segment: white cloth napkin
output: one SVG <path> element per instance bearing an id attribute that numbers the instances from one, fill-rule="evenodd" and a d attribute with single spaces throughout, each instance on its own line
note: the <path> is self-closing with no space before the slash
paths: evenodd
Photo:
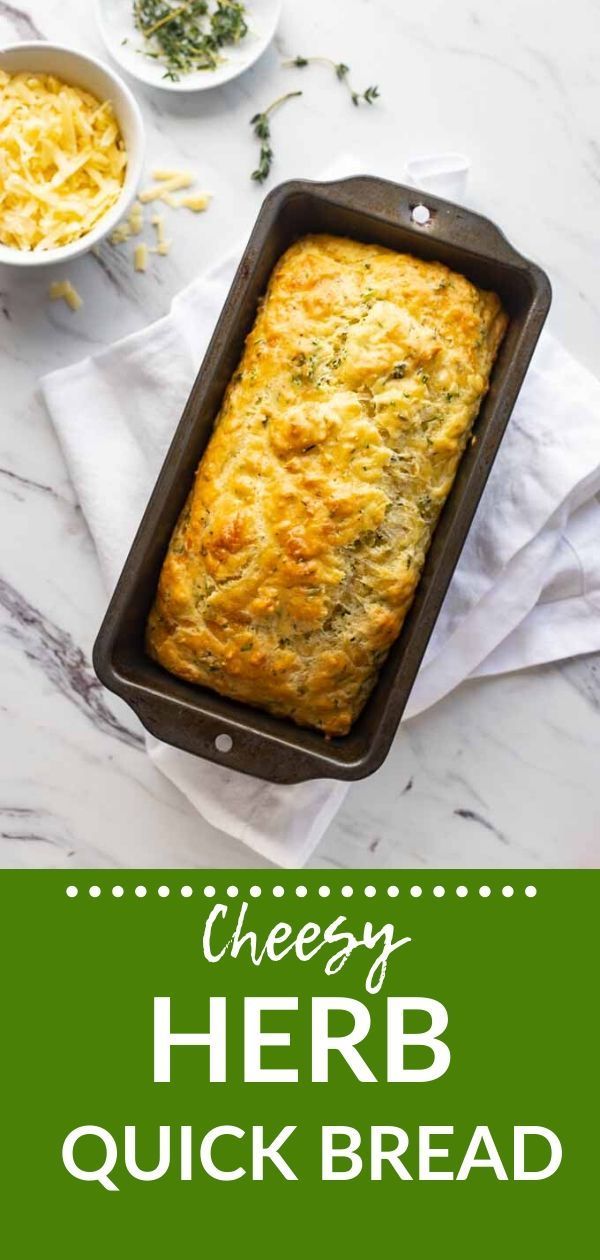
<path id="1" fill-rule="evenodd" d="M 542 336 L 407 707 L 409 717 L 437 701 L 467 677 L 503 672 L 600 648 L 600 506 L 593 496 L 600 488 L 600 384 L 548 335 Z M 41 383 L 47 405 L 96 548 L 108 590 L 114 586 L 237 265 L 237 253 L 176 296 L 168 316 L 95 356 L 46 376 Z M 275 786 L 206 762 L 147 737 L 148 754 L 212 825 L 234 836 L 271 861 L 285 867 L 301 866 L 308 858 L 345 797 L 346 785 L 326 780 L 291 786 Z M 457 163 L 417 159 L 414 168 L 420 184 L 459 196 Z M 346 158 L 334 175 L 349 173 L 358 166 Z"/>

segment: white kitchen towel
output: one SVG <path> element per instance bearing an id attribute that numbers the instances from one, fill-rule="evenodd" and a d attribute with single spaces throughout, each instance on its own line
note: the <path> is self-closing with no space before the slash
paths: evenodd
<path id="1" fill-rule="evenodd" d="M 600 488 L 600 384 L 547 334 L 541 340 L 471 530 L 407 708 L 407 717 L 425 709 L 468 677 L 511 670 L 600 648 L 600 507 L 593 496 Z M 114 586 L 234 273 L 237 253 L 176 296 L 168 316 L 95 356 L 45 377 L 41 385 L 84 514 L 94 539 L 108 590 Z M 217 766 L 147 738 L 149 756 L 212 825 L 240 839 L 259 854 L 280 866 L 295 867 L 304 864 L 343 800 L 347 786 L 326 780 L 282 788 Z M 335 175 L 358 169 L 349 159 Z M 434 191 L 443 191 L 438 174 Z"/>

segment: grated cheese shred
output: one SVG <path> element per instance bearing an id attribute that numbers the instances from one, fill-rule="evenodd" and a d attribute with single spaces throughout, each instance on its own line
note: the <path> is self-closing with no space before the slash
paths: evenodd
<path id="1" fill-rule="evenodd" d="M 110 242 L 114 245 L 119 245 L 125 242 L 131 235 L 131 229 L 129 223 L 124 221 L 116 226 L 110 234 Z"/>
<path id="2" fill-rule="evenodd" d="M 140 242 L 135 246 L 134 255 L 134 268 L 136 272 L 145 272 L 147 268 L 148 258 L 148 245 L 144 242 Z"/>
<path id="3" fill-rule="evenodd" d="M 65 280 L 63 281 L 55 281 L 50 285 L 49 294 L 51 300 L 58 300 L 63 299 L 72 311 L 76 311 L 80 309 L 83 304 L 83 300 L 70 281 Z"/>
<path id="4" fill-rule="evenodd" d="M 158 181 L 162 181 L 169 180 L 175 177 L 176 178 L 183 174 L 187 176 L 190 172 L 183 172 L 174 168 L 156 168 L 152 170 L 152 178 Z"/>
<path id="5" fill-rule="evenodd" d="M 139 201 L 144 204 L 154 200 L 167 200 L 170 194 L 191 187 L 195 181 L 194 176 L 188 172 L 176 172 L 170 174 L 158 183 L 149 187 L 139 194 Z"/>
<path id="6" fill-rule="evenodd" d="M 67 244 L 88 233 L 117 200 L 124 182 L 127 154 L 110 101 L 101 102 L 87 91 L 67 84 L 52 76 L 23 72 L 12 75 L 0 70 L 0 243 L 21 250 L 46 250 Z"/>
<path id="7" fill-rule="evenodd" d="M 210 194 L 206 193 L 193 193 L 179 198 L 175 204 L 179 207 L 183 207 L 191 210 L 195 212 L 201 212 L 206 210 L 210 202 Z"/>
<path id="8" fill-rule="evenodd" d="M 144 224 L 144 210 L 142 204 L 136 200 L 133 205 L 129 214 L 128 223 L 131 234 L 138 235 L 142 232 Z"/>
<path id="9" fill-rule="evenodd" d="M 155 228 L 157 237 L 157 241 L 159 244 L 163 243 L 165 239 L 164 230 L 164 215 L 154 215 L 151 219 L 151 223 Z"/>

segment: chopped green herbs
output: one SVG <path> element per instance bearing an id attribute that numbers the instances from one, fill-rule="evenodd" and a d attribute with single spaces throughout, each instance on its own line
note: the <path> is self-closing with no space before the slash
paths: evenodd
<path id="1" fill-rule="evenodd" d="M 286 67 L 304 68 L 313 63 L 325 64 L 333 68 L 337 78 L 346 85 L 351 97 L 352 102 L 356 107 L 362 102 L 372 105 L 379 96 L 379 88 L 375 85 L 369 86 L 362 92 L 356 91 L 349 80 L 350 67 L 342 62 L 336 62 L 330 58 L 318 56 L 306 57 L 299 55 L 282 63 Z"/>
<path id="2" fill-rule="evenodd" d="M 273 111 L 289 99 L 302 95 L 301 90 L 285 94 L 273 101 L 265 110 L 254 115 L 250 121 L 255 135 L 261 142 L 258 167 L 252 172 L 251 178 L 260 183 L 264 182 L 269 175 L 274 156 L 271 145 L 270 116 Z"/>
<path id="3" fill-rule="evenodd" d="M 245 5 L 234 0 L 218 0 L 217 7 L 211 18 L 211 31 L 219 46 L 238 43 L 243 39 L 248 32 L 248 26 L 245 19 Z"/>
<path id="4" fill-rule="evenodd" d="M 416 502 L 417 509 L 422 517 L 428 518 L 432 509 L 432 500 L 430 496 L 426 494 L 417 499 L 417 504 Z"/>
<path id="5" fill-rule="evenodd" d="M 234 0 L 218 0 L 214 6 L 205 0 L 134 0 L 133 5 L 133 17 L 135 25 L 144 38 L 145 43 L 142 52 L 165 65 L 164 78 L 174 81 L 195 70 L 214 70 L 223 59 L 221 49 L 226 46 L 239 43 L 248 33 L 245 5 Z"/>

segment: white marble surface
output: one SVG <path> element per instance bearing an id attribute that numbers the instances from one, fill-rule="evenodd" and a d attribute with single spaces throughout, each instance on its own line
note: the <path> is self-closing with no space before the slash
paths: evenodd
<path id="1" fill-rule="evenodd" d="M 365 167 L 398 177 L 408 156 L 442 149 L 465 151 L 473 162 L 470 202 L 490 212 L 523 251 L 541 261 L 551 275 L 555 295 L 550 325 L 578 357 L 599 372 L 600 270 L 598 266 L 600 73 L 597 56 L 600 22 L 597 0 L 550 5 L 544 0 L 423 0 L 414 5 L 384 0 L 286 0 L 278 41 L 253 70 L 230 86 L 190 99 L 138 88 L 148 127 L 149 164 L 190 165 L 216 197 L 208 215 L 179 217 L 173 251 L 146 276 L 135 276 L 125 255 L 106 249 L 71 266 L 68 272 L 86 300 L 79 315 L 46 301 L 47 276 L 0 272 L 0 495 L 3 543 L 0 570 L 1 866 L 249 866 L 261 863 L 235 842 L 211 829 L 147 760 L 134 717 L 96 684 L 88 660 L 105 601 L 94 552 L 36 387 L 41 373 L 76 360 L 166 312 L 172 294 L 249 230 L 262 193 L 247 177 L 256 157 L 248 117 L 282 91 L 299 85 L 306 93 L 273 123 L 277 160 L 272 180 L 298 175 L 316 176 L 341 151 L 362 154 Z M 318 867 L 531 867 L 600 864 L 600 666 L 588 657 L 494 680 L 466 684 L 434 709 L 404 726 L 384 767 L 371 780 L 353 786 L 312 861 Z M 0 39 L 44 37 L 102 54 L 90 5 L 77 0 L 22 0 L 0 4 Z M 302 73 L 280 69 L 280 52 L 322 53 L 350 62 L 358 85 L 378 82 L 383 95 L 377 109 L 354 110 L 324 67 Z"/>

